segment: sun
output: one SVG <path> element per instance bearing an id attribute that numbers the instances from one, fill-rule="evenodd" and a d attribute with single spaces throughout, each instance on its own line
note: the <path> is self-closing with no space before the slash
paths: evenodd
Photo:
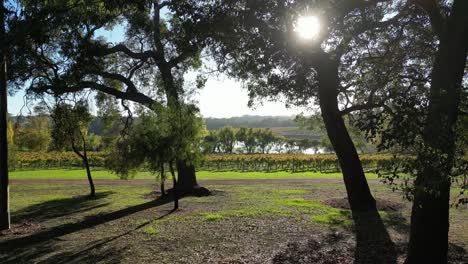
<path id="1" fill-rule="evenodd" d="M 306 40 L 311 40 L 317 37 L 320 32 L 320 22 L 317 16 L 302 16 L 297 19 L 297 20 L 294 26 L 294 31 L 302 38 Z"/>

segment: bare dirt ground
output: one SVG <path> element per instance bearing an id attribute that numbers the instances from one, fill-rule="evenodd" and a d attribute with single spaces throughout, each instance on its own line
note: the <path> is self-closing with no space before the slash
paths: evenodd
<path id="1" fill-rule="evenodd" d="M 361 217 L 353 220 L 347 212 L 346 193 L 341 179 L 283 179 L 279 180 L 199 180 L 200 184 L 212 190 L 214 195 L 207 197 L 187 197 L 181 200 L 180 209 L 172 213 L 172 199 L 157 199 L 158 190 L 153 180 L 97 180 L 98 197 L 90 200 L 87 196 L 87 180 L 12 180 L 13 230 L 0 235 L 0 263 L 201 263 L 272 263 L 276 264 L 297 263 L 403 263 L 409 226 L 411 203 L 402 199 L 401 193 L 393 192 L 377 180 L 370 180 L 371 187 L 381 209 L 385 212 L 377 222 Z M 467 209 L 451 209 L 450 254 L 450 263 L 467 263 L 468 236 Z M 373 236 L 370 244 L 357 234 L 368 229 L 370 224 L 374 224 L 375 231 L 383 231 L 384 237 Z M 367 256 L 374 256 L 381 261 L 371 262 Z M 375 239 L 383 241 L 380 246 Z"/>

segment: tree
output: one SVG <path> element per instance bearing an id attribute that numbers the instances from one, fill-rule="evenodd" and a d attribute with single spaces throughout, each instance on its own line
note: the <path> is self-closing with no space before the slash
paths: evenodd
<path id="1" fill-rule="evenodd" d="M 98 112 L 95 121 L 98 121 L 101 129 L 100 131 L 101 141 L 102 148 L 106 150 L 110 150 L 114 147 L 116 142 L 119 138 L 124 130 L 126 125 L 130 119 L 121 116 L 121 112 L 119 108 L 118 101 L 115 97 L 110 96 L 103 93 L 98 93 L 96 96 L 96 103 L 98 108 Z"/>
<path id="2" fill-rule="evenodd" d="M 2 24 L 0 28 L 0 41 L 2 44 L 0 50 L 0 156 L 0 230 L 9 229 L 10 219 L 9 221 L 8 168 L 8 148 L 6 127 L 7 123 L 6 119 L 7 113 L 7 94 L 13 94 L 16 90 L 23 89 L 28 80 L 31 80 L 34 67 L 31 62 L 30 51 L 33 46 L 39 46 L 44 42 L 47 22 L 48 17 L 41 11 L 37 12 L 33 15 L 27 13 L 23 1 L 13 0 L 6 1 L 2 0 L 0 6 L 0 20 Z"/>
<path id="3" fill-rule="evenodd" d="M 290 154 L 293 153 L 297 153 L 296 145 L 297 147 L 296 140 L 294 139 L 288 139 L 285 141 L 285 145 L 286 153 Z"/>
<path id="4" fill-rule="evenodd" d="M 283 150 L 285 146 L 286 142 L 286 138 L 284 136 L 278 135 L 274 135 L 274 139 L 273 143 L 275 151 L 278 153 L 282 153 Z"/>
<path id="5" fill-rule="evenodd" d="M 17 131 L 15 135 L 15 140 L 16 144 L 20 150 L 27 151 L 45 151 L 49 150 L 51 140 L 50 129 L 50 118 L 48 114 L 38 104 L 34 109 L 34 115 L 28 116 L 25 123 L 21 124 L 17 127 Z"/>
<path id="6" fill-rule="evenodd" d="M 184 100 L 187 90 L 203 87 L 205 78 L 197 78 L 196 87 L 189 87 L 184 81 L 184 73 L 192 69 L 197 69 L 201 66 L 200 53 L 207 43 L 209 35 L 222 17 L 214 17 L 212 12 L 196 1 L 142 1 L 57 1 L 39 1 L 31 5 L 30 10 L 41 10 L 45 8 L 65 10 L 65 13 L 51 15 L 50 24 L 54 25 L 55 32 L 46 48 L 61 54 L 62 58 L 58 60 L 39 49 L 37 53 L 39 68 L 51 70 L 41 72 L 31 85 L 31 90 L 39 93 L 50 92 L 58 94 L 81 91 L 89 89 L 113 96 L 122 101 L 123 107 L 129 113 L 131 109 L 126 102 L 130 101 L 154 110 L 164 106 L 174 108 Z M 195 192 L 208 193 L 196 181 L 195 168 L 182 160 L 177 160 L 176 165 L 180 177 L 178 183 L 185 192 Z M 126 23 L 126 39 L 121 43 L 116 44 L 109 42 L 97 34 L 98 30 L 111 28 L 118 24 Z"/>
<path id="7" fill-rule="evenodd" d="M 275 139 L 275 137 L 272 131 L 268 128 L 269 129 L 258 129 L 256 134 L 257 142 L 259 148 L 262 154 L 269 153 L 269 152 Z"/>
<path id="8" fill-rule="evenodd" d="M 217 131 L 208 131 L 208 132 L 204 139 L 204 153 L 209 153 L 211 154 L 216 153 L 220 151 L 220 145 L 218 133 Z"/>
<path id="9" fill-rule="evenodd" d="M 318 140 L 314 139 L 313 139 L 311 140 L 310 141 L 310 148 L 312 148 L 314 152 L 314 154 L 317 154 L 319 150 L 320 142 Z"/>
<path id="10" fill-rule="evenodd" d="M 229 126 L 225 126 L 218 131 L 218 138 L 220 143 L 220 147 L 223 152 L 226 153 L 233 153 L 234 147 L 236 140 L 235 133 L 233 128 Z"/>
<path id="11" fill-rule="evenodd" d="M 343 116 L 360 109 L 382 107 L 386 98 L 384 94 L 375 94 L 368 100 L 351 100 L 355 98 L 363 99 L 363 96 L 348 96 L 356 91 L 350 88 L 358 86 L 354 83 L 348 87 L 342 85 L 348 75 L 347 68 L 340 67 L 342 63 L 353 50 L 354 40 L 359 40 L 359 45 L 373 41 L 371 35 L 377 32 L 386 30 L 400 19 L 399 15 L 387 20 L 384 15 L 393 7 L 385 4 L 375 4 L 381 1 L 347 1 L 340 4 L 328 1 L 289 1 L 285 2 L 273 1 L 233 1 L 225 0 L 223 8 L 218 12 L 226 12 L 232 24 L 231 33 L 220 35 L 213 51 L 221 67 L 234 77 L 245 79 L 251 96 L 275 99 L 279 95 L 283 95 L 291 104 L 306 105 L 317 98 L 328 135 L 340 162 L 351 208 L 358 211 L 376 211 L 374 199 L 371 194 L 358 154 L 346 127 Z M 307 42 L 299 40 L 294 35 L 294 22 L 303 10 L 317 10 L 316 14 L 325 24 L 324 29 L 315 41 Z M 362 57 L 375 55 L 362 52 Z M 362 34 L 368 37 L 361 41 Z M 340 100 L 345 107 L 340 108 Z M 381 82 L 391 81 L 386 79 Z"/>
<path id="12" fill-rule="evenodd" d="M 258 144 L 258 140 L 256 130 L 252 128 L 249 128 L 247 131 L 244 143 L 244 146 L 247 153 L 251 154 L 256 152 L 256 149 Z"/>
<path id="13" fill-rule="evenodd" d="M 123 178 L 127 178 L 139 168 L 146 167 L 154 174 L 160 174 L 161 190 L 164 194 L 165 166 L 168 167 L 173 179 L 173 187 L 172 191 L 174 199 L 174 209 L 178 209 L 178 198 L 185 193 L 178 188 L 177 182 L 178 180 L 174 171 L 174 165 L 177 159 L 183 158 L 194 164 L 200 159 L 200 144 L 203 138 L 202 130 L 203 126 L 203 122 L 201 117 L 193 118 L 193 114 L 199 111 L 192 105 L 182 105 L 178 108 L 166 108 L 156 111 L 152 111 L 140 109 L 139 114 L 139 118 L 136 122 L 130 129 L 129 134 L 125 138 L 118 141 L 115 151 L 111 152 L 110 168 Z"/>
<path id="14" fill-rule="evenodd" d="M 449 219 L 449 202 L 451 181 L 456 177 L 451 173 L 464 174 L 457 166 L 460 151 L 455 146 L 460 137 L 456 127 L 462 107 L 461 100 L 464 94 L 462 81 L 466 73 L 466 62 L 468 43 L 468 13 L 468 1 L 408 1 L 395 17 L 405 17 L 396 24 L 401 37 L 393 38 L 393 44 L 377 62 L 368 63 L 367 69 L 361 80 L 379 80 L 377 75 L 390 76 L 394 81 L 381 87 L 389 96 L 384 108 L 361 110 L 358 116 L 359 127 L 365 129 L 369 135 L 380 140 L 379 150 L 403 149 L 405 153 L 414 153 L 418 158 L 397 165 L 395 172 L 390 173 L 391 177 L 397 176 L 401 172 L 406 176 L 415 177 L 414 184 L 404 185 L 405 195 L 413 200 L 410 239 L 408 251 L 407 263 L 447 263 Z M 367 87 L 362 93 L 373 96 L 378 89 Z M 352 60 L 346 65 L 352 68 Z"/>
<path id="15" fill-rule="evenodd" d="M 246 139 L 247 141 L 248 133 L 248 128 L 245 126 L 240 126 L 238 130 L 236 131 L 235 136 L 236 141 L 242 144 L 244 149 L 244 152 L 246 152 L 245 145 Z"/>
<path id="16" fill-rule="evenodd" d="M 83 100 L 78 100 L 72 105 L 62 101 L 58 101 L 54 107 L 51 115 L 53 122 L 52 137 L 54 141 L 54 144 L 57 149 L 62 149 L 68 146 L 70 146 L 75 154 L 82 159 L 84 168 L 85 167 L 90 188 L 90 196 L 95 197 L 95 188 L 92 177 L 87 153 L 88 151 L 87 132 L 92 119 L 87 102 Z"/>
<path id="17" fill-rule="evenodd" d="M 298 140 L 297 144 L 300 152 L 303 153 L 308 149 L 311 148 L 311 141 L 309 139 L 305 138 L 305 139 Z"/>
<path id="18" fill-rule="evenodd" d="M 328 136 L 324 135 L 320 140 L 319 144 L 321 148 L 322 148 L 325 153 L 332 153 L 334 152 L 333 145 L 332 145 Z"/>
<path id="19" fill-rule="evenodd" d="M 418 5 L 426 11 L 430 19 L 432 29 L 439 41 L 437 51 L 432 69 L 428 112 L 422 136 L 423 146 L 417 157 L 418 165 L 418 171 L 415 182 L 415 189 L 413 206 L 411 218 L 411 229 L 407 263 L 420 263 L 424 262 L 447 263 L 449 219 L 449 210 L 450 188 L 451 184 L 450 175 L 455 159 L 456 128 L 457 123 L 461 97 L 463 93 L 462 82 L 466 69 L 468 46 L 468 1 L 455 0 L 451 6 L 440 6 L 437 1 L 415 1 Z"/>
<path id="20" fill-rule="evenodd" d="M 6 57 L 7 48 L 4 44 L 6 39 L 5 20 L 6 22 L 6 10 L 4 5 L 4 1 L 2 1 L 0 7 L 0 20 L 2 24 L 0 28 L 0 41 L 2 44 L 0 48 L 0 230 L 10 229 L 9 190 L 8 160 L 8 137 L 7 133 L 8 129 L 7 118 L 7 101 L 8 93 L 7 86 Z"/>

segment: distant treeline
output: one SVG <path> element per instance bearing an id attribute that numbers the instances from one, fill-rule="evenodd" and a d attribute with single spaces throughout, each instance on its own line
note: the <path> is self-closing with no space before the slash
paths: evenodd
<path id="1" fill-rule="evenodd" d="M 241 117 L 221 118 L 205 118 L 206 126 L 208 130 L 217 130 L 221 128 L 226 126 L 230 126 L 235 128 L 239 128 L 242 126 L 253 128 L 262 128 L 285 127 L 298 127 L 292 116 L 252 116 L 246 115 Z"/>
<path id="2" fill-rule="evenodd" d="M 294 117 L 290 116 L 249 116 L 245 115 L 240 117 L 222 118 L 205 118 L 206 128 L 209 130 L 217 130 L 223 127 L 228 126 L 238 128 L 242 126 L 254 128 L 264 128 L 287 127 L 297 127 L 297 123 L 294 121 Z M 96 135 L 101 135 L 103 130 L 103 123 L 100 117 L 95 117 L 90 125 L 89 132 Z M 25 123 L 29 117 L 20 117 L 11 117 L 13 122 Z"/>

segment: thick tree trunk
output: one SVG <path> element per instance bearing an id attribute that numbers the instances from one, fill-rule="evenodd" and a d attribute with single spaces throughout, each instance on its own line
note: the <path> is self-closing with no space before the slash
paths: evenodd
<path id="1" fill-rule="evenodd" d="M 462 91 L 462 81 L 465 68 L 468 48 L 468 1 L 464 0 L 454 2 L 453 12 L 442 30 L 440 37 L 439 49 L 436 56 L 432 72 L 429 112 L 426 122 L 424 134 L 424 150 L 418 156 L 419 164 L 422 164 L 415 183 L 415 191 L 411 219 L 411 225 L 410 238 L 406 263 L 447 263 L 449 220 L 450 181 L 449 174 L 454 161 L 455 145 L 455 126 L 457 122 L 460 99 Z"/>
<path id="2" fill-rule="evenodd" d="M 209 190 L 197 184 L 196 173 L 194 165 L 190 165 L 185 161 L 176 161 L 176 165 L 178 173 L 177 188 L 178 192 L 182 195 L 184 195 L 207 196 L 211 194 Z"/>
<path id="3" fill-rule="evenodd" d="M 176 178 L 176 177 L 172 162 L 169 163 L 170 171 L 172 176 L 173 184 L 173 192 L 174 202 L 174 206 L 173 211 L 178 210 L 179 206 L 179 196 L 178 181 Z"/>
<path id="4" fill-rule="evenodd" d="M 338 71 L 338 67 L 336 63 L 323 54 L 323 58 L 319 67 L 316 67 L 319 84 L 318 94 L 320 107 L 327 132 L 329 138 L 337 155 L 342 172 L 347 192 L 349 204 L 353 211 L 376 211 L 375 200 L 371 193 L 357 152 L 353 142 L 350 137 L 339 109 L 337 100 L 339 84 Z"/>
<path id="5" fill-rule="evenodd" d="M 8 158 L 7 121 L 7 78 L 6 71 L 5 50 L 6 48 L 2 45 L 0 53 L 0 230 L 5 230 L 10 228 L 9 192 Z M 0 29 L 0 39 L 1 43 L 4 43 L 5 29 L 3 23 Z M 2 23 L 5 21 L 3 3 L 2 1 L 0 10 Z"/>

